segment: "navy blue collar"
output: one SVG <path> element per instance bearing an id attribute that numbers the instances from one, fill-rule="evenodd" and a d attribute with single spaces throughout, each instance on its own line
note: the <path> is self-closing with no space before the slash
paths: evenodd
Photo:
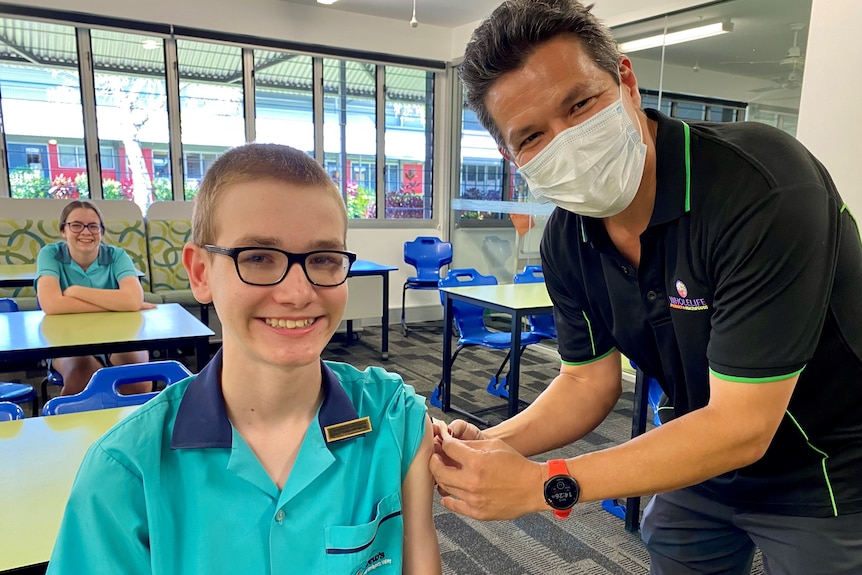
<path id="1" fill-rule="evenodd" d="M 64 264 L 69 264 L 73 262 L 69 249 L 68 244 L 61 240 L 58 244 L 58 249 L 55 255 L 55 260 Z M 110 249 L 105 244 L 100 244 L 98 254 L 96 261 L 99 266 L 107 266 L 112 264 L 113 260 L 113 255 Z"/>
<path id="2" fill-rule="evenodd" d="M 224 398 L 221 390 L 222 350 L 220 349 L 212 359 L 187 387 L 177 413 L 171 440 L 171 449 L 202 448 L 230 448 L 232 444 L 232 427 L 226 413 Z M 326 441 L 325 427 L 355 420 L 359 417 L 356 409 L 333 372 L 321 360 L 322 388 L 324 397 L 318 416 L 321 433 Z"/>

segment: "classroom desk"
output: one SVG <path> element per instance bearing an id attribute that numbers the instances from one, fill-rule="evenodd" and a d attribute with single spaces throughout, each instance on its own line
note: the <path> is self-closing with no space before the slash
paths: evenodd
<path id="1" fill-rule="evenodd" d="M 347 278 L 358 277 L 380 276 L 382 280 L 382 318 L 381 345 L 382 359 L 387 361 L 389 357 L 388 348 L 389 316 L 389 273 L 399 268 L 364 260 L 356 260 L 351 268 Z M 347 339 L 349 343 L 353 340 L 353 330 L 352 319 L 346 320 L 347 330 Z"/>
<path id="2" fill-rule="evenodd" d="M 512 418 L 518 411 L 519 375 L 522 320 L 526 315 L 552 313 L 553 307 L 544 283 L 517 284 L 440 288 L 443 298 L 444 311 L 443 356 L 443 374 L 440 384 L 440 397 L 443 411 L 455 411 L 472 418 L 474 415 L 460 410 L 451 406 L 452 331 L 453 318 L 452 301 L 457 300 L 511 315 L 512 349 L 508 379 L 508 416 Z"/>
<path id="3" fill-rule="evenodd" d="M 10 288 L 33 287 L 36 276 L 36 264 L 0 264 L 0 288 Z M 145 274 L 141 270 L 136 270 L 139 279 L 143 278 Z"/>
<path id="4" fill-rule="evenodd" d="M 179 304 L 159 304 L 156 308 L 135 312 L 107 312 L 55 315 L 46 315 L 41 310 L 5 313 L 0 314 L 0 362 L 25 361 L 131 351 L 164 349 L 177 345 L 195 343 L 198 372 L 209 360 L 208 339 L 215 333 Z"/>
<path id="5" fill-rule="evenodd" d="M 0 451 L 4 455 L 0 469 L 0 571 L 14 570 L 41 565 L 49 560 L 74 477 L 87 448 L 113 425 L 134 411 L 137 406 L 27 419 L 0 423 Z"/>

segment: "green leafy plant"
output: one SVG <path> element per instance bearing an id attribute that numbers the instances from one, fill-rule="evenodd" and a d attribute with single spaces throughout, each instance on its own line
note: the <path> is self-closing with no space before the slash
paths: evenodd
<path id="1" fill-rule="evenodd" d="M 50 180 L 41 174 L 41 170 L 37 168 L 19 167 L 11 170 L 9 174 L 11 198 L 50 198 L 48 191 L 52 185 Z"/>

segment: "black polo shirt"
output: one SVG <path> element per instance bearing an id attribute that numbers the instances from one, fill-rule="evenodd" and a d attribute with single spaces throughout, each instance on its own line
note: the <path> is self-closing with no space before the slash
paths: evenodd
<path id="1" fill-rule="evenodd" d="M 544 274 L 553 303 L 562 361 L 575 364 L 593 361 L 617 348 L 662 385 L 678 416 L 705 406 L 709 399 L 709 371 L 720 378 L 745 384 L 766 384 L 802 372 L 786 414 L 765 456 L 754 464 L 707 481 L 695 488 L 720 501 L 749 510 L 788 515 L 825 516 L 862 512 L 862 248 L 856 226 L 823 166 L 798 141 L 778 130 L 757 123 L 683 123 L 647 109 L 647 116 L 657 121 L 657 196 L 651 222 L 641 236 L 641 259 L 637 270 L 615 249 L 600 220 L 580 216 L 557 208 L 549 219 L 541 245 Z"/>

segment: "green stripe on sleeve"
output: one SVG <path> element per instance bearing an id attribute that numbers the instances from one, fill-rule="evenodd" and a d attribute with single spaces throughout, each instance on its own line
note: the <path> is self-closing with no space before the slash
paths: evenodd
<path id="1" fill-rule="evenodd" d="M 576 366 L 589 364 L 604 358 L 606 357 L 616 350 L 616 348 L 611 348 L 609 351 L 602 355 L 586 361 L 578 362 L 574 362 L 562 361 L 562 364 L 570 366 Z"/>
<path id="2" fill-rule="evenodd" d="M 758 378 L 754 377 L 746 377 L 732 376 L 719 373 L 710 368 L 709 373 L 722 380 L 731 382 L 760 384 L 761 383 L 768 383 L 792 378 L 799 375 L 804 369 L 804 368 L 790 374 Z"/>

